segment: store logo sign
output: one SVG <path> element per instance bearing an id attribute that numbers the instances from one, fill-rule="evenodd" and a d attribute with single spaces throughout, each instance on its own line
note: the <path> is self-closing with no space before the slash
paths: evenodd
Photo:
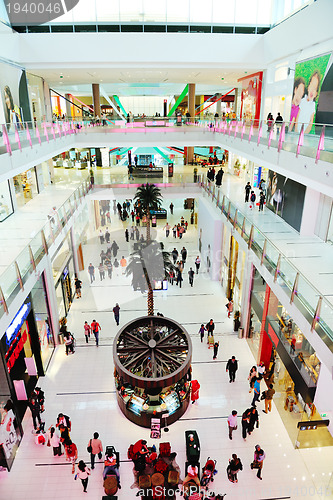
<path id="1" fill-rule="evenodd" d="M 10 325 L 7 329 L 5 333 L 6 335 L 6 342 L 7 346 L 10 346 L 12 340 L 16 333 L 18 332 L 29 313 L 30 312 L 31 304 L 32 303 L 28 302 L 23 305 L 19 311 Z"/>
<path id="2" fill-rule="evenodd" d="M 59 17 L 72 10 L 79 2 L 79 0 L 5 0 L 5 3 L 9 20 L 12 25 L 38 25 L 49 22 Z"/>

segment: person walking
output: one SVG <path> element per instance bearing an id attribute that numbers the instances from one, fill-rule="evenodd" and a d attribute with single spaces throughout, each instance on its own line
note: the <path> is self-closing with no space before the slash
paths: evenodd
<path id="1" fill-rule="evenodd" d="M 249 375 L 247 380 L 249 381 L 250 388 L 249 392 L 250 394 L 253 388 L 254 383 L 257 376 L 257 368 L 256 366 L 252 366 L 251 371 L 250 369 Z"/>
<path id="2" fill-rule="evenodd" d="M 265 195 L 263 191 L 260 192 L 259 203 L 259 211 L 263 211 L 263 209 L 265 202 Z"/>
<path id="3" fill-rule="evenodd" d="M 104 235 L 101 229 L 99 233 L 100 243 L 103 244 L 104 244 Z"/>
<path id="4" fill-rule="evenodd" d="M 90 277 L 91 283 L 92 284 L 95 279 L 95 269 L 91 262 L 88 267 L 88 272 Z"/>
<path id="5" fill-rule="evenodd" d="M 40 414 L 41 410 L 40 406 L 36 398 L 34 397 L 30 397 L 29 400 L 28 404 L 31 411 L 33 423 L 34 431 L 36 432 L 42 428 L 42 422 Z M 38 420 L 39 425 L 38 427 L 37 422 Z"/>
<path id="6" fill-rule="evenodd" d="M 242 419 L 241 421 L 242 427 L 242 436 L 244 441 L 246 441 L 250 420 L 251 413 L 251 409 L 246 409 L 242 415 Z"/>
<path id="7" fill-rule="evenodd" d="M 256 377 L 253 388 L 254 390 L 254 394 L 251 405 L 254 406 L 255 406 L 257 401 L 259 401 L 260 393 L 260 383 L 261 379 L 260 377 Z"/>
<path id="8" fill-rule="evenodd" d="M 120 265 L 122 269 L 122 274 L 125 274 L 126 271 L 127 261 L 123 255 L 120 261 Z"/>
<path id="9" fill-rule="evenodd" d="M 84 333 L 86 341 L 87 344 L 90 336 L 90 334 L 91 328 L 88 322 L 86 321 L 85 320 L 84 327 Z"/>
<path id="10" fill-rule="evenodd" d="M 54 426 L 51 426 L 48 431 L 48 437 L 50 445 L 53 449 L 53 455 L 56 456 L 60 456 L 63 454 L 61 450 L 60 436 L 59 435 Z"/>
<path id="11" fill-rule="evenodd" d="M 111 246 L 111 250 L 114 258 L 118 255 L 117 254 L 119 247 L 115 241 L 116 240 L 114 240 Z"/>
<path id="12" fill-rule="evenodd" d="M 178 284 L 180 289 L 182 286 L 183 277 L 182 279 L 182 273 L 181 269 L 178 268 L 176 272 L 177 272 L 176 283 L 177 286 Z"/>
<path id="13" fill-rule="evenodd" d="M 229 460 L 229 464 L 227 468 L 227 474 L 229 481 L 234 483 L 238 483 L 238 481 L 237 474 L 244 469 L 241 460 L 237 456 L 236 454 L 232 454 L 232 459 Z"/>
<path id="14" fill-rule="evenodd" d="M 251 191 L 250 199 L 250 203 L 249 207 L 250 209 L 254 208 L 256 199 L 256 193 L 255 195 L 254 191 Z"/>
<path id="15" fill-rule="evenodd" d="M 228 372 L 229 370 L 229 382 L 235 382 L 236 370 L 237 372 L 238 367 L 238 363 L 234 355 L 228 361 L 226 367 L 226 371 Z"/>
<path id="16" fill-rule="evenodd" d="M 250 418 L 248 428 L 248 434 L 250 435 L 254 430 L 255 426 L 257 427 L 255 428 L 259 428 L 259 415 L 257 409 L 254 407 L 253 406 L 250 410 Z"/>
<path id="17" fill-rule="evenodd" d="M 173 260 L 173 262 L 175 265 L 179 254 L 176 248 L 174 248 L 171 253 Z"/>
<path id="18" fill-rule="evenodd" d="M 99 332 L 101 329 L 101 327 L 99 323 L 94 319 L 91 325 L 91 329 L 95 337 L 96 345 L 97 347 L 99 344 Z"/>
<path id="19" fill-rule="evenodd" d="M 266 392 L 265 403 L 265 410 L 262 411 L 267 414 L 268 412 L 272 412 L 271 411 L 272 400 L 275 393 L 275 391 L 273 387 L 273 384 L 271 384 L 270 383 L 269 388 Z"/>
<path id="20" fill-rule="evenodd" d="M 73 440 L 69 439 L 64 443 L 65 448 L 66 458 L 66 460 L 72 463 L 72 474 L 76 473 L 75 472 L 75 464 L 78 456 L 78 452 L 77 447 L 72 441 Z"/>
<path id="21" fill-rule="evenodd" d="M 216 186 L 219 187 L 222 185 L 222 181 L 224 172 L 222 168 L 220 168 L 216 175 L 215 182 L 216 182 Z"/>
<path id="22" fill-rule="evenodd" d="M 189 272 L 188 270 L 189 279 L 189 283 L 192 288 L 193 286 L 194 278 L 194 274 L 195 274 L 191 266 Z"/>
<path id="23" fill-rule="evenodd" d="M 45 400 L 45 396 L 44 391 L 41 390 L 41 388 L 36 386 L 34 391 L 34 396 L 40 406 L 40 413 L 43 413 L 45 410 L 44 406 Z"/>
<path id="24" fill-rule="evenodd" d="M 113 265 L 115 269 L 116 275 L 117 276 L 119 276 L 119 270 L 118 272 L 119 266 L 119 261 L 117 259 L 116 257 Z"/>
<path id="25" fill-rule="evenodd" d="M 233 301 L 234 300 L 230 299 L 227 305 L 228 317 L 229 318 L 233 311 Z"/>
<path id="26" fill-rule="evenodd" d="M 266 457 L 264 450 L 259 446 L 261 445 L 256 445 L 255 448 L 254 455 L 254 459 L 252 463 L 251 464 L 251 469 L 258 469 L 257 476 L 261 481 L 262 479 L 261 475 L 263 466 L 263 462 Z"/>
<path id="27" fill-rule="evenodd" d="M 170 231 L 171 226 L 170 226 L 168 222 L 166 222 L 166 224 L 163 229 L 165 229 L 166 233 L 166 237 L 169 237 Z"/>
<path id="28" fill-rule="evenodd" d="M 100 281 L 104 280 L 105 278 L 105 269 L 103 263 L 101 262 L 98 268 L 99 269 L 100 277 Z"/>
<path id="29" fill-rule="evenodd" d="M 128 167 L 129 180 L 134 180 L 133 172 L 133 168 L 132 164 L 129 164 Z"/>
<path id="30" fill-rule="evenodd" d="M 187 255 L 187 251 L 184 246 L 181 250 L 181 254 L 183 263 L 185 264 L 186 262 Z"/>
<path id="31" fill-rule="evenodd" d="M 109 279 L 112 279 L 112 274 L 113 268 L 112 264 L 110 260 L 108 260 L 106 266 L 107 267 L 107 271 Z"/>
<path id="32" fill-rule="evenodd" d="M 60 428 L 61 425 L 68 429 L 68 431 L 71 431 L 71 421 L 69 416 L 62 413 L 59 413 L 57 419 L 56 427 Z"/>
<path id="33" fill-rule="evenodd" d="M 125 230 L 125 239 L 128 244 L 129 241 L 129 232 L 127 227 Z"/>
<path id="34" fill-rule="evenodd" d="M 193 405 L 199 398 L 199 393 L 200 385 L 198 381 L 196 380 L 192 380 L 191 383 L 191 401 Z"/>
<path id="35" fill-rule="evenodd" d="M 106 227 L 105 238 L 106 243 L 109 244 L 110 242 L 110 233 L 108 229 L 108 227 Z"/>
<path id="36" fill-rule="evenodd" d="M 207 335 L 208 337 L 213 335 L 214 333 L 215 325 L 213 321 L 213 319 L 209 319 L 211 320 L 206 324 Z"/>
<path id="37" fill-rule="evenodd" d="M 170 214 L 173 215 L 173 211 L 174 207 L 173 203 L 171 202 L 169 207 L 170 211 Z"/>
<path id="38" fill-rule="evenodd" d="M 232 432 L 236 430 L 237 430 L 237 411 L 235 410 L 234 409 L 230 415 L 229 414 L 228 421 L 229 435 L 229 439 L 232 440 Z"/>
<path id="39" fill-rule="evenodd" d="M 81 292 L 82 282 L 75 274 L 75 284 L 76 298 L 81 298 Z"/>
<path id="40" fill-rule="evenodd" d="M 118 303 L 116 303 L 116 304 L 113 308 L 113 310 L 115 321 L 118 327 L 119 325 L 119 314 L 120 308 Z"/>
<path id="41" fill-rule="evenodd" d="M 175 238 L 177 238 L 177 227 L 175 224 L 172 229 L 174 239 Z"/>
<path id="42" fill-rule="evenodd" d="M 246 186 L 245 187 L 245 203 L 249 202 L 249 198 L 252 187 L 251 188 L 250 182 L 247 182 Z"/>
<path id="43" fill-rule="evenodd" d="M 205 324 L 201 324 L 201 326 L 199 330 L 199 331 L 201 342 L 202 344 L 204 337 L 204 333 L 206 329 L 204 325 Z"/>
<path id="44" fill-rule="evenodd" d="M 93 470 L 95 467 L 95 455 L 96 457 L 96 454 L 101 461 L 102 457 L 103 448 L 101 440 L 99 438 L 99 432 L 94 432 L 92 440 L 91 438 L 88 444 L 87 449 L 87 450 L 90 454 L 91 462 L 91 469 Z"/>
<path id="45" fill-rule="evenodd" d="M 195 260 L 196 274 L 198 274 L 200 268 L 201 260 L 199 256 L 197 256 Z"/>
<path id="46" fill-rule="evenodd" d="M 80 460 L 78 464 L 77 472 L 77 476 L 81 481 L 83 488 L 83 492 L 87 492 L 88 478 L 88 477 L 91 473 L 89 468 L 87 466 L 83 460 Z"/>
<path id="47" fill-rule="evenodd" d="M 213 350 L 213 359 L 214 361 L 217 357 L 219 346 L 219 341 L 217 341 L 214 343 Z"/>

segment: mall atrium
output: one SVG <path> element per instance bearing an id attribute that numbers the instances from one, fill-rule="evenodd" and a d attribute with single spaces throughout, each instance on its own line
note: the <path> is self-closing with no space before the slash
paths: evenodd
<path id="1" fill-rule="evenodd" d="M 110 499 L 127 500 L 138 497 L 159 500 L 239 499 L 260 500 L 333 498 L 333 66 L 333 0 L 7 0 L 0 0 L 0 494 L 1 500 Z"/>

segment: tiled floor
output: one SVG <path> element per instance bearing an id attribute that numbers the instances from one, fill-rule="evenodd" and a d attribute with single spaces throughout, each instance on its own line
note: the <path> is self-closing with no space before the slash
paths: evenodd
<path id="1" fill-rule="evenodd" d="M 227 437 L 227 416 L 235 408 L 240 414 L 250 405 L 251 397 L 248 391 L 247 374 L 254 360 L 246 341 L 238 338 L 232 330 L 232 320 L 226 317 L 225 298 L 219 283 L 210 281 L 202 271 L 195 279 L 192 289 L 185 278 L 182 290 L 174 286 L 163 292 L 155 292 L 155 309 L 183 324 L 191 336 L 193 344 L 193 376 L 201 383 L 200 398 L 195 405 L 191 405 L 182 418 L 170 427 L 170 433 L 162 435 L 162 441 L 170 441 L 173 450 L 177 452 L 177 461 L 184 472 L 185 448 L 184 431 L 190 429 L 197 430 L 201 443 L 201 465 L 209 456 L 217 460 L 218 473 L 214 483 L 214 492 L 227 493 L 226 499 L 241 499 L 316 498 L 333 498 L 332 488 L 327 488 L 331 478 L 333 459 L 333 448 L 295 450 L 274 403 L 271 415 L 262 414 L 263 403 L 259 403 L 260 413 L 260 427 L 244 442 L 241 436 L 240 422 L 232 442 Z M 77 345 L 75 355 L 66 357 L 62 345 L 56 349 L 45 378 L 39 381 L 46 394 L 45 426 L 54 425 L 57 414 L 62 411 L 70 416 L 72 421 L 72 438 L 79 448 L 79 459 L 88 460 L 87 445 L 94 431 L 99 431 L 104 447 L 112 443 L 120 453 L 121 464 L 120 469 L 122 488 L 118 493 L 119 500 L 134 499 L 137 490 L 130 489 L 133 479 L 131 463 L 127 462 L 127 450 L 130 444 L 142 438 L 153 444 L 148 430 L 129 423 L 117 407 L 113 374 L 112 343 L 117 330 L 111 309 L 117 301 L 120 305 L 120 326 L 146 312 L 146 297 L 132 290 L 129 278 L 119 275 L 101 282 L 97 274 L 95 283 L 91 286 L 86 272 L 82 272 L 80 278 L 83 282 L 82 299 L 74 301 L 68 319 L 68 327 L 76 335 Z M 62 457 L 53 458 L 52 448 L 35 446 L 31 430 L 33 425 L 28 410 L 24 422 L 25 434 L 11 472 L 0 474 L 0 499 L 19 500 L 77 499 L 83 497 L 96 500 L 102 498 L 102 464 L 98 463 L 89 480 L 88 494 L 84 496 L 80 482 L 74 481 L 70 466 Z M 197 231 L 191 227 L 182 240 L 166 239 L 160 221 L 157 235 L 165 244 L 166 249 L 186 247 L 189 253 L 185 271 L 192 265 L 197 254 Z M 218 359 L 214 361 L 206 343 L 201 344 L 197 331 L 201 323 L 213 317 L 216 324 L 216 336 L 220 343 Z M 84 341 L 83 322 L 97 320 L 102 326 L 100 347 L 96 348 L 92 339 L 87 346 Z M 231 484 L 226 478 L 226 468 L 232 453 L 238 453 L 245 468 L 239 475 L 239 484 Z M 254 447 L 259 442 L 266 453 L 262 482 L 258 480 L 249 465 L 252 460 Z M 90 234 L 84 253 L 85 260 L 97 264 L 101 247 L 96 234 Z M 131 248 L 124 240 L 124 225 L 117 220 L 113 225 L 111 239 L 115 238 L 120 246 L 119 254 L 128 256 Z M 239 367 L 235 384 L 230 384 L 225 369 L 226 361 L 232 355 L 237 355 Z M 181 200 L 176 200 L 175 216 L 169 222 L 177 222 L 182 214 Z"/>

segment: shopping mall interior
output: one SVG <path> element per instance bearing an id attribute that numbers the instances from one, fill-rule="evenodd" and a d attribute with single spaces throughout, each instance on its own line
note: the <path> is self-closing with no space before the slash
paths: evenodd
<path id="1" fill-rule="evenodd" d="M 232 499 L 271 500 L 305 498 L 333 498 L 333 171 L 333 80 L 332 0 L 205 0 L 121 0 L 113 3 L 106 0 L 0 2 L 0 257 L 0 499 L 13 500 L 75 499 L 83 497 L 108 500 L 139 498 L 169 500 Z M 238 366 L 234 382 L 232 377 L 233 355 Z M 253 366 L 257 384 L 249 375 Z"/>

